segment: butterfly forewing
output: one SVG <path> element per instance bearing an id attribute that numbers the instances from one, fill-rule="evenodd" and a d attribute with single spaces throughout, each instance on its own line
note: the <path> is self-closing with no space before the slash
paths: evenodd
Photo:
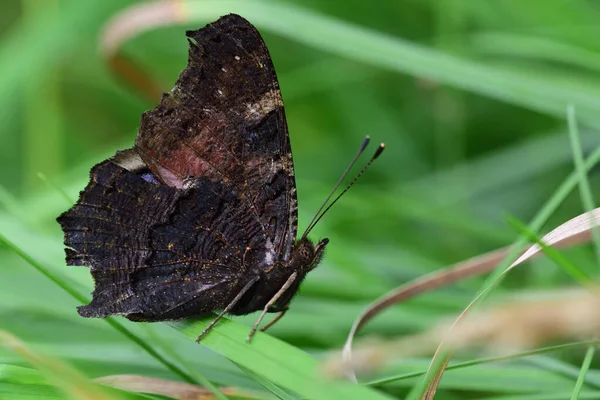
<path id="1" fill-rule="evenodd" d="M 275 258 L 287 260 L 296 234 L 297 212 L 293 164 L 283 104 L 276 75 L 266 46 L 256 29 L 240 16 L 230 15 L 199 30 L 186 32 L 190 40 L 189 62 L 172 91 L 165 94 L 157 108 L 144 113 L 136 144 L 139 154 L 161 180 L 169 186 L 183 187 L 197 176 L 230 183 L 244 200 L 248 212 L 255 216 L 257 231 L 250 234 L 263 235 Z"/>

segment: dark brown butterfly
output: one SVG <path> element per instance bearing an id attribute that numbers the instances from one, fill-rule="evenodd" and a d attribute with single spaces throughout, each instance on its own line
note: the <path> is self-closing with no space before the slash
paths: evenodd
<path id="1" fill-rule="evenodd" d="M 297 241 L 297 202 L 293 163 L 281 93 L 269 53 L 257 30 L 245 19 L 232 13 L 197 31 L 187 31 L 190 46 L 188 63 L 171 92 L 164 94 L 158 106 L 143 114 L 135 146 L 93 167 L 90 182 L 74 206 L 58 218 L 65 235 L 67 265 L 89 265 L 95 284 L 92 302 L 77 309 L 83 317 L 105 317 L 119 313 L 134 321 L 159 321 L 204 316 L 218 309 L 222 312 L 199 337 L 198 341 L 226 313 L 241 315 L 263 310 L 248 338 L 252 336 L 267 311 L 280 313 L 269 326 L 283 315 L 305 276 L 322 258 L 327 239 L 314 244 L 304 235 Z"/>

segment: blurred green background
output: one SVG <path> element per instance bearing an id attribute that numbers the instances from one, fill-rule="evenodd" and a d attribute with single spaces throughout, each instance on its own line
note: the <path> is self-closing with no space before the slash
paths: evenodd
<path id="1" fill-rule="evenodd" d="M 199 1 L 192 21 L 184 26 L 156 27 L 127 42 L 121 51 L 169 90 L 188 59 L 184 29 L 195 29 L 229 11 L 239 12 L 257 26 L 267 43 L 280 80 L 294 155 L 300 207 L 300 232 L 304 229 L 366 134 L 389 146 L 384 154 L 313 232 L 313 238 L 328 237 L 331 241 L 326 259 L 306 280 L 288 315 L 270 333 L 316 355 L 340 348 L 355 317 L 371 301 L 396 286 L 453 263 L 511 243 L 518 236 L 503 220 L 507 214 L 529 222 L 574 167 L 566 120 L 566 105 L 575 105 L 584 154 L 589 154 L 600 144 L 600 2 L 589 0 L 450 0 L 340 1 Z M 62 234 L 54 219 L 70 206 L 87 181 L 90 167 L 133 143 L 141 113 L 155 105 L 112 75 L 98 49 L 99 37 L 110 18 L 136 1 L 25 0 L 1 2 L 0 12 L 0 233 L 48 268 L 88 294 L 92 286 L 87 269 L 64 267 Z M 81 319 L 75 312 L 76 301 L 6 247 L 0 247 L 0 328 L 77 366 L 87 376 L 133 373 L 172 378 L 171 373 L 102 321 Z M 567 398 L 572 389 L 583 349 L 449 371 L 442 382 L 439 398 Z M 379 316 L 364 332 L 390 337 L 421 331 L 442 317 L 458 313 L 480 289 L 481 277 L 414 299 Z M 219 385 L 260 388 L 251 377 L 220 356 L 175 336 L 172 345 L 180 353 L 200 352 L 191 362 L 197 370 Z M 545 290 L 575 284 L 562 270 L 546 260 L 539 260 L 513 272 L 494 295 L 507 297 L 515 290 Z M 545 231 L 584 211 L 577 191 L 572 192 L 551 217 Z M 376 377 L 424 371 L 428 358 L 399 361 Z M 567 252 L 584 271 L 597 272 L 592 250 L 582 247 Z M 403 378 L 381 388 L 401 399 L 417 380 Z M 598 371 L 592 371 L 583 391 L 598 396 Z M 11 352 L 0 351 L 0 364 L 27 365 Z M 172 330 L 156 323 L 151 330 L 169 338 Z M 597 169 L 588 176 L 597 195 Z M 146 327 L 125 323 L 146 336 Z M 235 319 L 250 325 L 256 315 Z"/>

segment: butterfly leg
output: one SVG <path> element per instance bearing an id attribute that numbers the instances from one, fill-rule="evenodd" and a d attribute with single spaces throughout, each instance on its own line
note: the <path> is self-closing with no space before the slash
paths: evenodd
<path id="1" fill-rule="evenodd" d="M 271 306 L 278 300 L 293 283 L 297 277 L 297 273 L 295 271 L 287 280 L 281 288 L 266 305 L 260 315 L 254 326 L 248 336 L 246 341 L 250 342 L 256 331 L 260 323 L 268 311 Z"/>
<path id="2" fill-rule="evenodd" d="M 262 332 L 264 332 L 272 326 L 285 315 L 289 308 L 287 306 L 279 312 L 273 319 L 272 321 L 271 321 L 266 325 L 262 328 L 259 330 Z"/>
<path id="3" fill-rule="evenodd" d="M 259 280 L 259 276 L 255 276 L 249 281 L 235 297 L 216 318 L 207 326 L 197 338 L 196 340 L 197 344 L 210 330 L 224 315 L 228 313 L 251 287 Z"/>

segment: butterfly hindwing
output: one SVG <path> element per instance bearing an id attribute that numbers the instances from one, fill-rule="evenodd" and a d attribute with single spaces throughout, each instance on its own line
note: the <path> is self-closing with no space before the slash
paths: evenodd
<path id="1" fill-rule="evenodd" d="M 58 219 L 65 232 L 65 242 L 70 248 L 67 252 L 67 264 L 72 265 L 89 265 L 95 281 L 93 301 L 79 310 L 83 316 L 104 317 L 113 314 L 137 315 L 137 319 L 155 318 L 188 303 L 201 296 L 203 300 L 201 307 L 195 309 L 195 313 L 208 312 L 227 304 L 230 296 L 245 279 L 244 261 L 251 263 L 264 258 L 264 254 L 246 251 L 251 244 L 242 235 L 244 224 L 252 222 L 237 213 L 241 201 L 231 194 L 227 185 L 203 180 L 196 187 L 184 190 L 148 182 L 109 160 L 98 165 L 92 170 L 90 183 L 82 193 L 78 203 Z M 197 195 L 199 190 L 204 196 Z"/>

